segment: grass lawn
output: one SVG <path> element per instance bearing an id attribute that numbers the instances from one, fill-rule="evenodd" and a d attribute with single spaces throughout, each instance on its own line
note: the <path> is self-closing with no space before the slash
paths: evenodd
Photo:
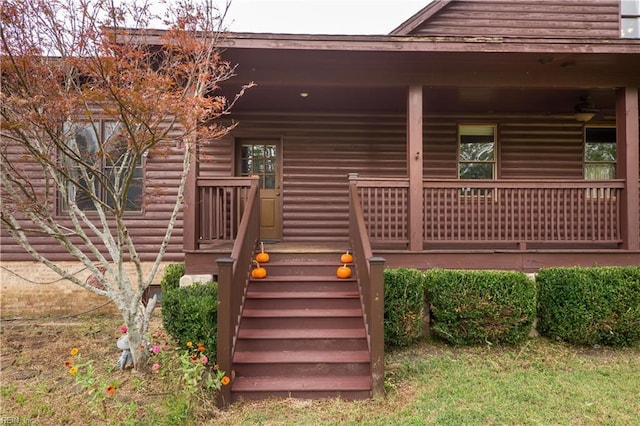
<path id="1" fill-rule="evenodd" d="M 285 399 L 239 403 L 224 411 L 217 410 L 212 402 L 199 396 L 187 399 L 177 385 L 179 372 L 143 373 L 121 372 L 114 367 L 120 352 L 114 344 L 120 335 L 118 318 L 108 317 L 76 318 L 63 320 L 3 321 L 1 333 L 1 393 L 0 416 L 3 423 L 18 420 L 23 424 L 95 424 L 167 425 L 172 424 L 278 425 L 323 424 L 419 425 L 426 424 L 507 424 L 640 425 L 640 347 L 621 349 L 574 347 L 537 338 L 515 348 L 482 347 L 454 348 L 440 342 L 426 341 L 407 349 L 387 354 L 386 397 L 382 399 L 350 402 L 337 399 L 317 401 Z M 92 385 L 83 387 L 70 375 L 64 364 L 72 347 L 77 347 L 84 359 L 93 361 L 94 371 Z M 117 390 L 113 396 L 95 398 L 108 384 L 116 384 Z M 158 311 L 151 332 L 162 331 Z"/>

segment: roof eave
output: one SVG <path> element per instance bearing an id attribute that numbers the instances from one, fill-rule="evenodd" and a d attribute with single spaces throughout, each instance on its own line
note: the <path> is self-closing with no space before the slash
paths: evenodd
<path id="1" fill-rule="evenodd" d="M 435 0 L 426 6 L 390 32 L 390 35 L 410 35 L 412 31 L 449 4 L 451 0 Z"/>

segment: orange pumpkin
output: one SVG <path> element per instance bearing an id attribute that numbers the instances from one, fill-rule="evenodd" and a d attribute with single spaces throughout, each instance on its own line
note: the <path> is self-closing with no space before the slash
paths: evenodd
<path id="1" fill-rule="evenodd" d="M 268 263 L 268 262 L 270 258 L 269 254 L 264 251 L 264 243 L 262 242 L 260 243 L 261 247 L 261 252 L 259 253 L 255 256 L 255 260 L 260 263 Z"/>
<path id="2" fill-rule="evenodd" d="M 340 262 L 344 264 L 351 263 L 353 262 L 353 256 L 348 252 L 350 251 L 346 251 L 345 253 L 341 255 Z"/>
<path id="3" fill-rule="evenodd" d="M 345 263 L 344 265 L 337 268 L 337 277 L 340 278 L 346 279 L 351 277 L 351 270 Z"/>
<path id="4" fill-rule="evenodd" d="M 267 276 L 267 272 L 265 268 L 261 267 L 259 263 L 255 261 L 256 266 L 255 268 L 251 270 L 251 277 L 257 279 L 261 279 L 266 277 Z"/>

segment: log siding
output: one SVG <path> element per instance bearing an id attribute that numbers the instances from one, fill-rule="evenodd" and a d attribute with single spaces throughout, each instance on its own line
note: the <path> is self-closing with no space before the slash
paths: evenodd
<path id="1" fill-rule="evenodd" d="M 465 1 L 456 0 L 451 2 L 410 33 L 415 36 L 465 36 L 488 37 L 521 37 L 589 39 L 602 38 L 616 38 L 620 37 L 619 10 L 619 0 L 593 0 L 523 1 L 499 0 Z"/>

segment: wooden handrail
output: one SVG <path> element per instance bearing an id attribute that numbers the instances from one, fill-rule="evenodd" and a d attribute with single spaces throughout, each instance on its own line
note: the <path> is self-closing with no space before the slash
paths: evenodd
<path id="1" fill-rule="evenodd" d="M 251 263 L 259 237 L 259 222 L 260 214 L 258 194 L 258 177 L 252 177 L 244 211 L 230 257 L 217 259 L 219 271 L 218 278 L 217 344 L 217 364 L 229 377 L 233 378 L 233 355 L 235 348 L 235 340 L 250 271 Z M 230 404 L 231 390 L 230 386 L 224 386 L 221 390 L 218 405 L 223 406 Z"/>
<path id="2" fill-rule="evenodd" d="M 370 354 L 372 387 L 372 393 L 374 397 L 382 396 L 384 392 L 384 273 L 385 259 L 380 257 L 374 257 L 368 235 L 357 187 L 357 174 L 349 174 L 350 209 L 349 222 L 350 240 L 353 253 L 365 323 Z"/>

